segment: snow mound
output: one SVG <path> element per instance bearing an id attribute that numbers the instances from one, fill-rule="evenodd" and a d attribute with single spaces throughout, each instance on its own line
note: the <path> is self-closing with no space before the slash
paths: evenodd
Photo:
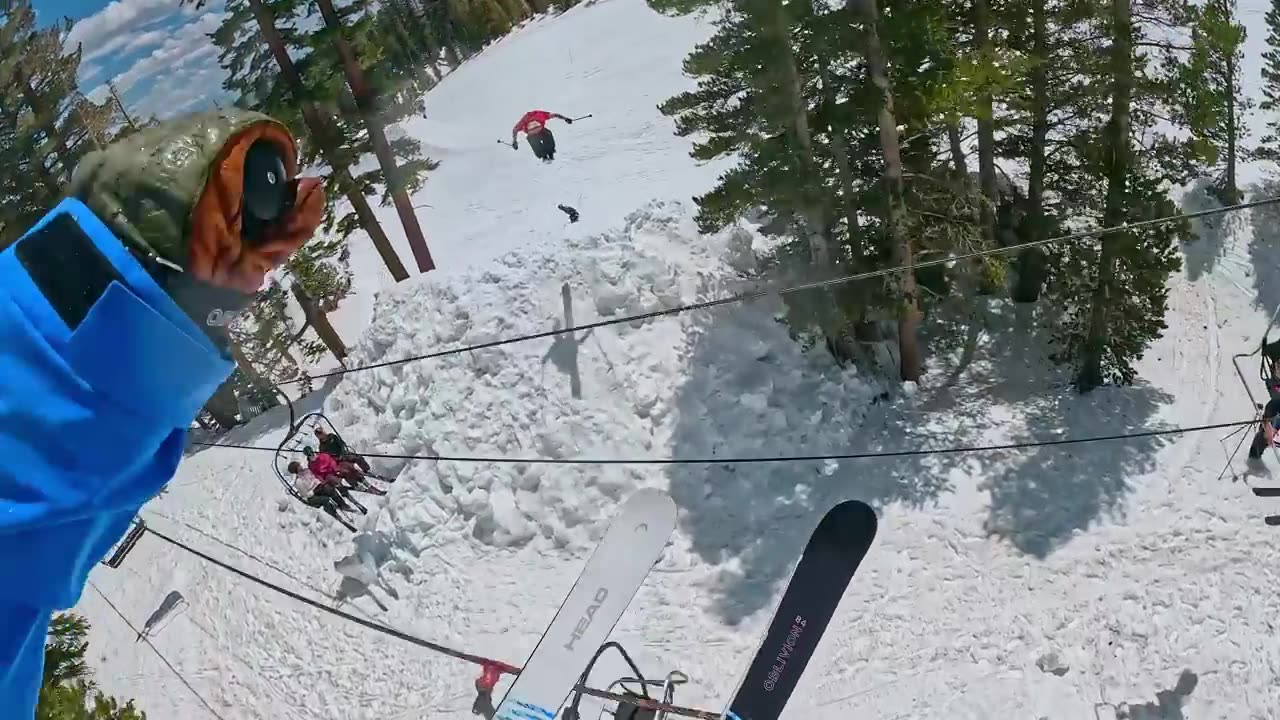
<path id="1" fill-rule="evenodd" d="M 327 402 L 327 413 L 355 446 L 372 453 L 535 458 L 647 458 L 700 457 L 788 454 L 800 447 L 837 447 L 847 444 L 873 392 L 854 372 L 837 370 L 823 353 L 805 354 L 776 319 L 776 299 L 608 326 L 598 329 L 350 374 Z M 753 232 L 740 226 L 700 239 L 687 204 L 654 201 L 628 216 L 620 229 L 505 254 L 491 266 L 387 292 L 376 309 L 376 318 L 351 357 L 356 365 L 372 364 L 563 327 L 566 285 L 575 327 L 600 319 L 640 314 L 709 299 L 751 283 L 737 268 L 751 268 Z M 481 462 L 421 461 L 382 466 L 401 475 L 369 526 L 408 543 L 442 524 L 461 528 L 490 545 L 584 548 L 595 544 L 619 501 L 641 486 L 670 490 L 664 466 L 567 465 Z M 575 375 L 580 382 L 580 397 L 574 397 Z"/>

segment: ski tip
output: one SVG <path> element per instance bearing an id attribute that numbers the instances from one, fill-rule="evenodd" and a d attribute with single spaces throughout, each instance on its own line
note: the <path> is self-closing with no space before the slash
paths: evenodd
<path id="1" fill-rule="evenodd" d="M 652 512 L 658 512 L 665 516 L 675 517 L 677 510 L 675 502 L 667 492 L 654 488 L 641 488 L 626 499 L 622 505 L 626 508 L 642 508 Z"/>
<path id="2" fill-rule="evenodd" d="M 831 508 L 820 521 L 817 532 L 831 532 L 840 534 L 842 544 L 868 549 L 877 533 L 878 525 L 878 515 L 867 503 L 857 500 L 846 500 Z"/>

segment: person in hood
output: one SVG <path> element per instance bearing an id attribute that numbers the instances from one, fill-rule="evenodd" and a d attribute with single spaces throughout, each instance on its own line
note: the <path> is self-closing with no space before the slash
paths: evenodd
<path id="1" fill-rule="evenodd" d="M 369 464 L 363 456 L 353 452 L 339 436 L 320 427 L 315 427 L 314 432 L 318 441 L 319 450 L 332 456 L 340 463 L 347 462 L 357 465 L 361 471 L 368 473 L 371 469 Z"/>
<path id="2" fill-rule="evenodd" d="M 233 370 L 227 325 L 250 305 L 266 274 L 283 263 L 313 235 L 324 214 L 325 198 L 320 179 L 297 177 L 297 144 L 284 124 L 259 113 L 230 110 L 188 115 L 160 123 L 85 156 L 76 166 L 63 200 L 20 237 L 0 249 L 0 454 L 8 460 L 0 469 L 0 714 L 7 720 L 32 719 L 42 679 L 45 640 L 53 612 L 76 605 L 90 571 L 127 529 L 140 508 L 170 480 L 183 454 L 191 419 Z"/>
<path id="3" fill-rule="evenodd" d="M 531 110 L 523 115 L 513 128 L 511 144 L 514 149 L 518 149 L 517 136 L 520 132 L 526 133 L 529 144 L 535 156 L 542 161 L 549 163 L 554 160 L 556 149 L 556 142 L 554 136 L 546 124 L 549 120 L 554 118 L 562 120 L 569 124 L 573 123 L 572 119 L 563 115 L 542 110 Z"/>

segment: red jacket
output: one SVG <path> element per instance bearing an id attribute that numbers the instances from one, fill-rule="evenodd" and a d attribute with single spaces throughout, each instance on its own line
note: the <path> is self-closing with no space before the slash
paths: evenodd
<path id="1" fill-rule="evenodd" d="M 308 462 L 308 467 L 313 474 L 318 478 L 323 479 L 338 472 L 338 466 L 337 462 L 331 455 L 322 452 L 314 454 Z"/>
<path id="2" fill-rule="evenodd" d="M 540 132 L 545 126 L 548 120 L 552 118 L 555 114 L 541 110 L 533 110 L 524 114 L 513 128 L 513 132 Z"/>

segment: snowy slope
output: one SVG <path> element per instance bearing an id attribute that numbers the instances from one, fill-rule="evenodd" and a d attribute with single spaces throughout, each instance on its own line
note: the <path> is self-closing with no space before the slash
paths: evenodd
<path id="1" fill-rule="evenodd" d="M 214 448 L 192 454 L 167 492 L 143 512 L 153 526 L 275 583 L 435 641 L 518 664 L 528 655 L 620 499 L 640 486 L 666 489 L 682 509 L 673 541 L 615 632 L 651 676 L 679 667 L 692 678 L 677 700 L 718 711 L 752 651 L 805 537 L 825 509 L 845 497 L 868 500 L 882 513 L 881 532 L 787 713 L 789 718 L 1270 718 L 1280 706 L 1275 537 L 1258 519 L 1272 508 L 1218 474 L 1225 460 L 1218 433 L 972 454 L 788 465 L 582 466 L 449 462 L 384 464 L 399 477 L 389 497 L 375 502 L 355 539 L 327 519 L 283 499 L 266 453 Z M 719 457 L 852 449 L 889 450 L 1058 438 L 1241 419 L 1250 411 L 1229 357 L 1253 344 L 1280 295 L 1276 215 L 1259 212 L 1204 226 L 1171 290 L 1169 329 L 1141 362 L 1139 384 L 1080 397 L 1061 387 L 1026 311 L 995 302 L 968 364 L 958 364 L 968 320 L 959 316 L 919 394 L 872 405 L 878 387 L 789 341 L 771 300 L 602 329 L 572 340 L 531 342 L 349 375 L 307 400 L 324 407 L 354 445 L 369 452 L 514 457 Z M 746 227 L 699 238 L 686 199 L 715 179 L 716 167 L 694 168 L 652 104 L 683 87 L 677 62 L 706 25 L 654 16 L 639 0 L 609 0 L 527 28 L 462 67 L 428 98 L 430 120 L 408 126 L 446 162 L 422 194 L 442 271 L 382 293 L 353 359 L 360 365 L 551 328 L 563 321 L 561 287 L 567 283 L 577 323 L 714 297 L 743 288 L 757 237 Z M 476 668 L 334 621 L 146 537 L 119 571 L 98 570 L 92 579 L 137 625 L 175 588 L 189 603 L 154 643 L 223 718 L 468 718 Z M 135 698 L 156 719 L 212 716 L 90 590 L 79 606 L 94 621 L 91 652 L 106 690 Z M 528 104 L 598 116 L 560 132 L 561 158 L 549 169 L 494 142 Z M 284 431 L 281 413 L 272 413 L 231 434 L 230 443 L 275 445 Z M 554 204 L 578 192 L 584 223 L 566 227 Z M 339 576 L 334 562 L 363 562 L 366 583 Z M 575 366 L 583 387 L 579 400 L 568 389 Z"/>
<path id="2" fill-rule="evenodd" d="M 560 16 L 533 20 L 444 78 L 426 97 L 427 119 L 413 117 L 400 124 L 404 132 L 421 140 L 426 155 L 442 163 L 413 200 L 440 274 L 475 266 L 515 248 L 545 245 L 565 236 L 582 236 L 614 227 L 623 217 L 654 197 L 685 199 L 707 190 L 728 164 L 721 162 L 696 166 L 688 156 L 691 141 L 673 136 L 674 121 L 658 113 L 655 106 L 675 93 L 693 87 L 680 68 L 689 49 L 712 32 L 709 20 L 663 17 L 635 0 L 611 0 L 577 7 Z M 352 255 L 356 294 L 335 315 L 335 322 L 361 328 L 369 321 L 374 293 L 390 281 L 376 253 L 366 247 Z M 541 108 L 573 117 L 593 115 L 570 126 L 553 119 L 549 125 L 557 139 L 557 161 L 548 167 L 535 160 L 522 134 L 518 151 L 497 142 L 509 142 L 511 129 L 525 111 Z M 394 208 L 376 207 L 377 214 L 407 268 L 415 267 Z M 579 209 L 581 220 L 571 226 L 559 203 Z"/>

